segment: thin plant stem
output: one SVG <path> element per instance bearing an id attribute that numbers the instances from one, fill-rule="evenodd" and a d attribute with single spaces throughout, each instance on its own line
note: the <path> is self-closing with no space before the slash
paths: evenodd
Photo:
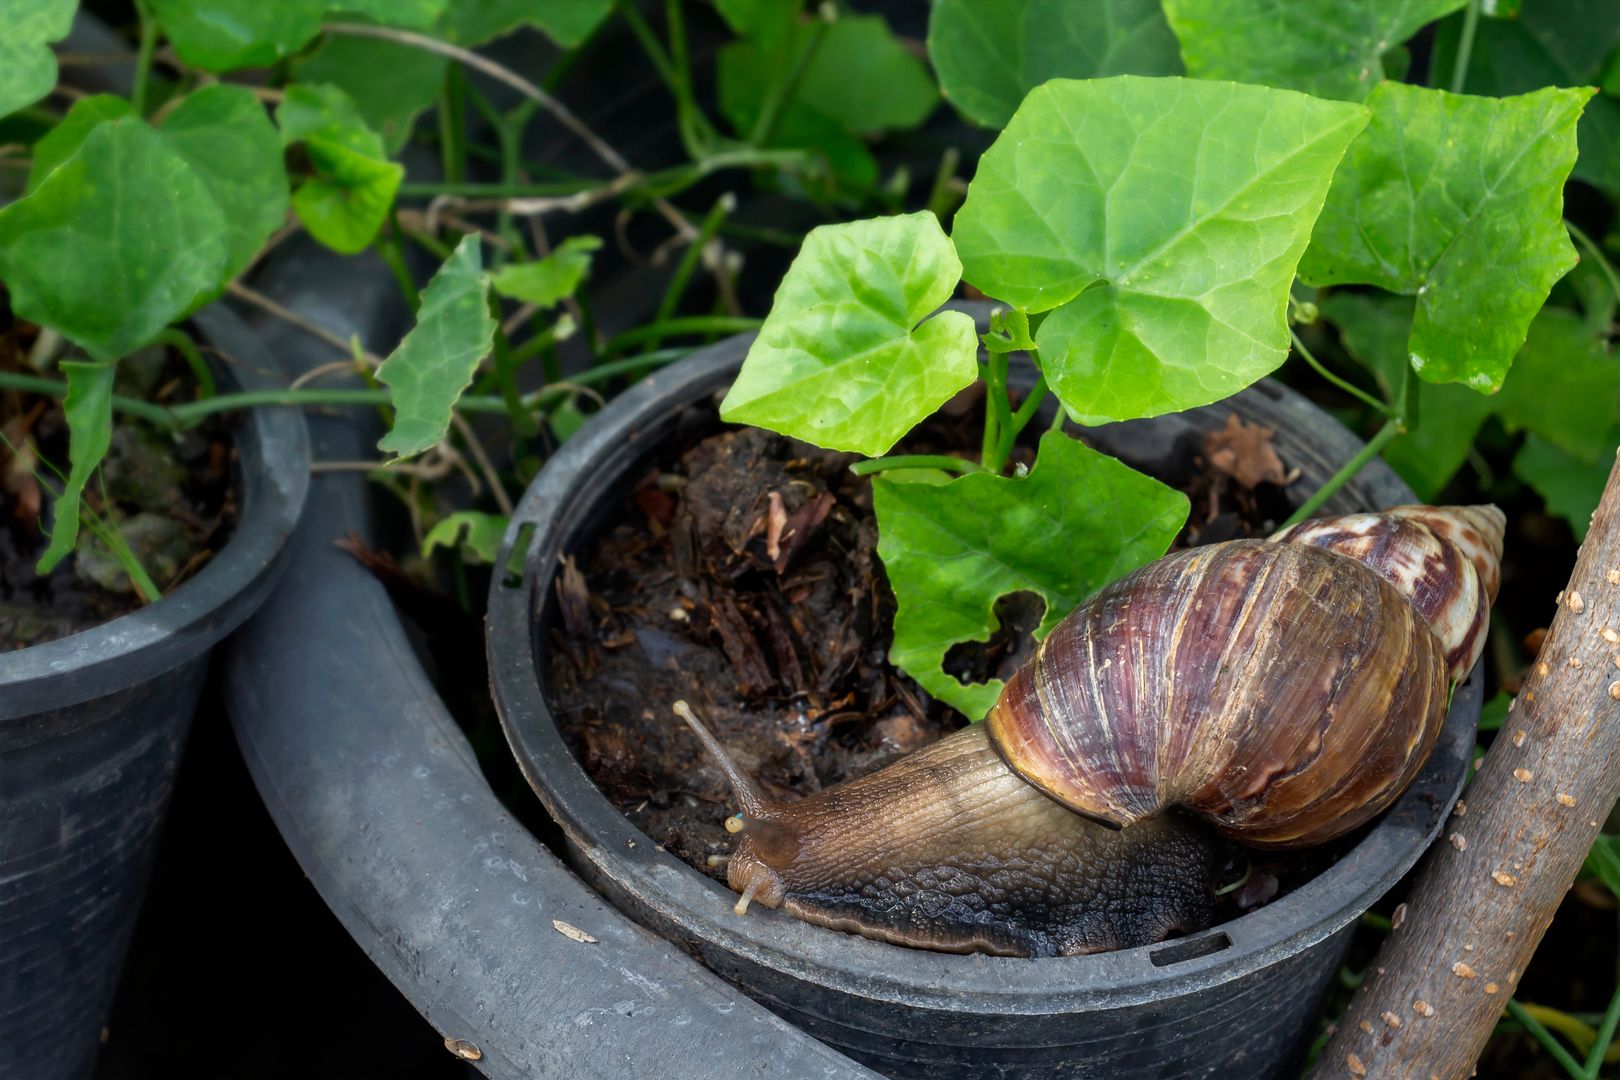
<path id="1" fill-rule="evenodd" d="M 461 67 L 451 66 L 446 72 L 439 99 L 438 116 L 442 173 L 447 183 L 460 183 L 465 176 L 467 155 L 465 121 L 466 79 Z"/>
<path id="2" fill-rule="evenodd" d="M 1597 1080 L 1604 1064 L 1609 1061 L 1616 1029 L 1620 1024 L 1620 985 L 1617 985 L 1588 1053 L 1585 1064 L 1585 1074 L 1588 1080 Z"/>
<path id="3" fill-rule="evenodd" d="M 978 464 L 969 460 L 945 455 L 897 455 L 860 461 L 850 467 L 851 474 L 865 476 L 896 469 L 934 469 L 962 474 L 976 473 L 984 471 Z"/>
<path id="4" fill-rule="evenodd" d="M 955 146 L 947 146 L 943 152 L 924 205 L 940 219 L 943 224 L 949 224 L 951 211 L 960 200 L 957 189 L 952 186 L 960 161 L 960 152 Z"/>
<path id="5" fill-rule="evenodd" d="M 431 235 L 421 230 L 408 228 L 401 225 L 401 233 L 431 254 L 441 262 L 447 261 L 452 253 L 452 248 Z"/>
<path id="6" fill-rule="evenodd" d="M 184 331 L 174 326 L 163 331 L 154 339 L 154 343 L 170 347 L 179 352 L 190 368 L 203 397 L 213 397 L 216 392 L 216 384 L 212 370 L 202 355 L 194 340 Z"/>
<path id="7" fill-rule="evenodd" d="M 1507 1010 L 1547 1051 L 1566 1071 L 1575 1080 L 1586 1080 L 1586 1073 L 1584 1068 L 1569 1052 L 1544 1024 L 1522 1005 L 1510 998 L 1506 1004 Z"/>
<path id="8" fill-rule="evenodd" d="M 331 345 L 347 356 L 353 352 L 353 345 L 336 334 L 317 324 L 304 318 L 266 295 L 238 282 L 230 283 L 227 290 L 231 295 L 258 308 L 314 337 Z M 382 361 L 363 349 L 358 357 L 374 366 Z M 446 249 L 445 258 L 450 253 Z"/>
<path id="9" fill-rule="evenodd" d="M 560 340 L 570 335 L 576 328 L 573 323 L 567 316 L 562 316 L 550 326 L 526 339 L 523 344 L 511 350 L 510 358 L 511 364 L 514 368 L 526 362 L 533 357 L 551 348 Z M 552 374 L 548 373 L 548 379 L 554 379 Z"/>
<path id="10" fill-rule="evenodd" d="M 608 340 L 601 351 L 606 355 L 619 355 L 631 346 L 676 335 L 731 334 L 757 330 L 762 324 L 762 320 L 751 318 L 739 318 L 727 316 L 691 316 L 651 323 L 620 334 Z"/>
<path id="11" fill-rule="evenodd" d="M 145 116 L 149 90 L 150 76 L 159 29 L 144 0 L 136 0 L 135 7 L 139 19 L 140 35 L 131 94 L 131 103 L 137 116 Z"/>
<path id="12" fill-rule="evenodd" d="M 1382 933 L 1390 933 L 1393 928 L 1391 920 L 1387 917 L 1371 911 L 1365 911 L 1359 918 L 1359 922 L 1363 925 Z"/>
<path id="13" fill-rule="evenodd" d="M 16 391 L 60 398 L 66 395 L 66 385 L 64 381 L 43 376 L 30 375 L 14 372 L 0 371 L 0 389 Z M 178 426 L 174 416 L 167 407 L 115 394 L 112 399 L 114 409 L 125 414 L 138 417 L 161 428 L 170 429 Z"/>
<path id="14" fill-rule="evenodd" d="M 1294 330 L 1290 328 L 1290 337 L 1295 350 L 1318 374 L 1332 385 L 1349 394 L 1387 418 L 1391 417 L 1395 414 L 1390 405 L 1377 399 L 1354 385 L 1331 372 L 1312 354 Z"/>
<path id="15" fill-rule="evenodd" d="M 1254 867 L 1252 860 L 1248 860 L 1241 876 L 1235 882 L 1222 886 L 1215 891 L 1215 896 L 1224 896 L 1236 891 L 1248 882 L 1252 875 Z"/>
<path id="16" fill-rule="evenodd" d="M 81 502 L 80 507 L 80 522 L 107 550 L 119 564 L 145 602 L 154 603 L 162 599 L 163 594 L 133 550 L 119 528 L 117 522 L 94 512 Z M 103 504 L 110 505 L 105 486 L 104 474 L 100 474 Z"/>
<path id="17" fill-rule="evenodd" d="M 1011 432 L 1013 417 L 1007 390 L 1007 373 L 1009 358 L 1007 353 L 992 353 L 985 369 L 986 393 L 986 409 L 985 432 L 981 453 L 981 464 L 986 471 L 999 474 L 1005 462 L 1004 445 L 1010 448 L 1010 442 L 1005 436 Z"/>
<path id="18" fill-rule="evenodd" d="M 1564 223 L 1571 235 L 1594 259 L 1607 280 L 1617 300 L 1620 300 L 1620 275 L 1599 246 L 1580 228 L 1566 219 Z"/>
<path id="19" fill-rule="evenodd" d="M 656 71 L 672 92 L 678 94 L 677 79 L 672 62 L 655 35 L 638 10 L 635 3 L 626 3 L 619 6 L 619 12 L 653 65 Z"/>
<path id="20" fill-rule="evenodd" d="M 699 160 L 706 156 L 711 132 L 706 119 L 702 117 L 694 91 L 682 9 L 683 0 L 666 0 L 666 22 L 668 29 L 671 66 L 677 110 L 677 121 L 683 143 L 689 156 Z"/>
<path id="21" fill-rule="evenodd" d="M 564 196 L 598 189 L 603 186 L 603 181 L 582 179 L 544 183 L 412 182 L 401 183 L 397 194 L 401 197 L 425 197 L 448 196 L 495 199 L 551 197 Z"/>
<path id="22" fill-rule="evenodd" d="M 1477 31 L 1480 14 L 1481 0 L 1468 0 L 1454 63 L 1449 90 L 1455 94 L 1463 93 Z"/>
<path id="23" fill-rule="evenodd" d="M 755 146 L 765 146 L 774 135 L 783 109 L 796 93 L 828 30 L 828 23 L 823 19 L 818 18 L 813 21 L 811 38 L 785 78 L 774 82 L 749 135 L 748 142 Z M 784 49 L 790 47 L 795 35 L 784 35 Z"/>
<path id="24" fill-rule="evenodd" d="M 452 424 L 461 435 L 479 471 L 490 488 L 491 494 L 502 513 L 510 517 L 514 509 L 513 504 L 502 483 L 498 472 L 470 424 L 462 414 L 452 414 Z"/>
<path id="25" fill-rule="evenodd" d="M 515 184 L 523 180 L 522 144 L 525 132 L 537 106 L 533 101 L 522 101 L 501 118 L 496 128 L 501 146 L 503 183 Z M 496 231 L 509 239 L 516 249 L 521 249 L 523 239 L 521 231 L 515 226 L 513 213 L 503 208 L 497 215 Z"/>
<path id="26" fill-rule="evenodd" d="M 447 56 L 508 86 L 537 103 L 580 139 L 605 163 L 621 175 L 635 172 L 624 157 L 580 120 L 575 114 L 552 95 L 509 69 L 473 51 L 414 32 L 370 24 L 328 23 L 323 26 L 324 32 L 382 39 Z M 653 203 L 659 212 L 683 236 L 689 239 L 693 231 L 681 213 L 663 198 L 656 198 Z"/>
<path id="27" fill-rule="evenodd" d="M 1048 385 L 1044 375 L 1041 375 L 1007 425 L 1000 433 L 997 451 L 997 460 L 1004 464 L 1009 457 L 1019 435 L 1033 418 L 1049 393 Z M 1063 412 L 1061 404 L 1057 408 L 1057 426 L 1061 427 Z"/>
<path id="28" fill-rule="evenodd" d="M 720 196 L 703 220 L 697 238 L 687 247 L 674 271 L 654 317 L 654 323 L 663 323 L 673 319 L 677 308 L 689 284 L 692 275 L 710 242 L 727 216 L 737 207 L 734 193 L 726 192 Z M 658 347 L 661 339 L 653 338 L 646 344 L 649 351 Z"/>
<path id="29" fill-rule="evenodd" d="M 412 312 L 417 312 L 420 307 L 420 296 L 405 260 L 401 245 L 397 217 L 391 213 L 394 220 L 392 227 L 379 233 L 374 243 L 374 247 L 393 275 Z"/>
<path id="30" fill-rule="evenodd" d="M 1370 461 L 1394 438 L 1401 432 L 1403 426 L 1397 419 L 1388 420 L 1365 446 L 1318 489 L 1283 524 L 1284 528 L 1297 524 L 1309 518 Z"/>
<path id="31" fill-rule="evenodd" d="M 118 395 L 111 401 L 116 412 L 137 417 L 165 430 L 179 430 L 192 426 L 207 416 L 252 407 L 388 406 L 391 392 L 384 388 L 354 389 L 301 387 L 297 389 L 271 389 L 219 394 L 203 400 L 166 407 Z M 526 407 L 541 408 L 572 395 L 582 387 L 602 384 L 651 366 L 663 366 L 689 354 L 690 349 L 674 348 L 599 365 L 580 373 L 569 381 L 542 388 L 523 397 Z M 68 387 L 64 380 L 0 371 L 0 390 L 13 390 L 60 398 L 65 397 Z M 505 413 L 509 404 L 499 395 L 465 395 L 456 402 L 457 410 L 470 413 Z"/>

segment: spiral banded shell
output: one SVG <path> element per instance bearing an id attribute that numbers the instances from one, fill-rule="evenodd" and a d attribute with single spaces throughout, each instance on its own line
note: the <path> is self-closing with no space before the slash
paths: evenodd
<path id="1" fill-rule="evenodd" d="M 1272 536 L 1273 540 L 1323 547 L 1367 565 L 1408 597 L 1444 644 L 1452 679 L 1463 680 L 1483 651 L 1488 626 L 1488 612 L 1499 588 L 1499 566 L 1505 517 L 1496 506 L 1449 507 L 1403 506 L 1376 513 L 1359 513 L 1304 522 Z"/>
<path id="2" fill-rule="evenodd" d="M 1502 517 L 1494 508 L 1408 508 L 1307 522 L 1268 541 L 1237 541 L 1176 553 L 1126 576 L 1087 601 L 1049 635 L 1033 659 L 1014 675 L 986 720 L 991 740 L 1013 771 L 1069 808 L 1104 823 L 1123 828 L 1173 806 L 1191 810 L 1246 845 L 1307 846 L 1347 832 L 1381 812 L 1409 783 L 1439 737 L 1451 681 L 1466 674 L 1482 646 L 1489 599 L 1495 592 Z"/>

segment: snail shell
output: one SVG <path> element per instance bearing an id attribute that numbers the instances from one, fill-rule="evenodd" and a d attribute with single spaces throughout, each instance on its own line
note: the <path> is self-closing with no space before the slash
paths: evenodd
<path id="1" fill-rule="evenodd" d="M 1395 588 L 1366 567 L 1320 548 L 1255 540 L 1191 549 L 1162 559 L 1103 590 L 1057 627 L 1011 680 L 986 720 L 992 742 L 1016 773 L 1074 811 L 1115 827 L 1128 827 L 1174 805 L 1207 817 L 1221 832 L 1252 845 L 1309 845 L 1337 836 L 1376 815 L 1404 788 L 1430 752 L 1442 725 L 1449 686 L 1441 643 Z"/>
<path id="2" fill-rule="evenodd" d="M 1448 668 L 1454 681 L 1464 679 L 1482 653 L 1488 628 L 1488 611 L 1497 594 L 1505 517 L 1496 506 L 1461 507 L 1401 506 L 1377 513 L 1358 513 L 1303 522 L 1271 537 L 1276 541 L 1313 545 L 1344 555 L 1366 566 L 1391 583 L 1427 621 L 1446 649 Z"/>

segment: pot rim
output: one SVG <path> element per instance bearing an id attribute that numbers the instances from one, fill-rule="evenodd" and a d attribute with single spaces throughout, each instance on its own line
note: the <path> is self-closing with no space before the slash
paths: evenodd
<path id="1" fill-rule="evenodd" d="M 505 733 L 527 779 L 580 856 L 679 934 L 745 962 L 857 998 L 957 1013 L 1048 1014 L 1118 1008 L 1197 992 L 1234 980 L 1298 954 L 1349 925 L 1409 869 L 1437 835 L 1463 784 L 1482 697 L 1480 667 L 1456 691 L 1438 743 L 1417 779 L 1364 837 L 1328 869 L 1273 903 L 1195 934 L 1159 944 L 1084 956 L 1034 959 L 931 953 L 829 931 L 757 905 L 742 919 L 731 913 L 734 893 L 657 847 L 599 792 L 564 742 L 545 696 L 531 629 L 550 598 L 556 567 L 539 565 L 543 556 L 574 550 L 598 493 L 645 457 L 644 447 L 669 436 L 681 406 L 698 403 L 729 384 L 753 335 L 743 335 L 715 344 L 647 378 L 611 402 L 557 452 L 530 486 L 513 516 L 495 566 L 523 572 L 497 573 L 491 587 L 487 633 L 492 689 Z M 1207 408 L 1226 408 L 1258 395 L 1295 414 L 1312 442 L 1340 444 L 1317 467 L 1329 474 L 1361 444 L 1335 421 L 1286 386 L 1259 385 Z M 1374 461 L 1327 506 L 1334 512 L 1417 500 L 1381 459 Z M 963 306 L 984 320 L 989 305 Z"/>
<path id="2" fill-rule="evenodd" d="M 309 484 L 310 443 L 302 415 L 294 408 L 249 408 L 232 432 L 240 467 L 240 517 L 228 541 L 197 574 L 155 603 L 68 636 L 0 655 L 0 720 L 55 710 L 99 698 L 154 679 L 214 645 L 252 613 L 281 569 L 280 555 L 301 514 Z M 220 302 L 194 313 L 191 321 L 222 359 L 216 366 L 222 385 L 248 390 L 285 387 L 285 377 L 255 332 Z"/>

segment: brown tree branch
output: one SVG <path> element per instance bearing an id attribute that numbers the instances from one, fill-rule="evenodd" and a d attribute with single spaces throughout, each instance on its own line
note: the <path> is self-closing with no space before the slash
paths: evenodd
<path id="1" fill-rule="evenodd" d="M 1424 865 L 1399 920 L 1314 1070 L 1315 1077 L 1467 1077 L 1620 792 L 1620 466 L 1616 464 L 1539 658 L 1471 786 Z"/>

